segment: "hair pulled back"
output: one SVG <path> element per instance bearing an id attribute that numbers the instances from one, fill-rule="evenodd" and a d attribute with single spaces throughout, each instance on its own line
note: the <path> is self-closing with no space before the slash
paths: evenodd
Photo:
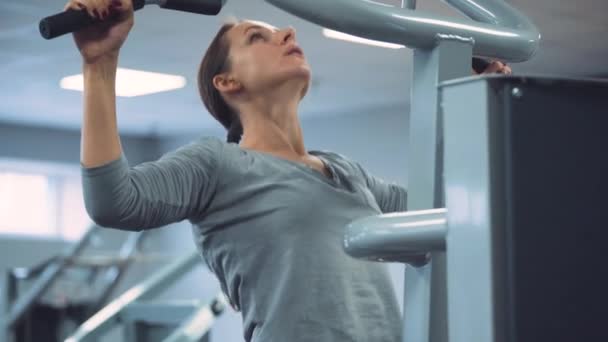
<path id="1" fill-rule="evenodd" d="M 199 68 L 197 78 L 199 93 L 205 106 L 210 113 L 227 131 L 227 142 L 239 143 L 243 132 L 242 124 L 238 113 L 229 106 L 213 83 L 213 78 L 219 74 L 230 70 L 230 63 L 229 56 L 230 44 L 225 34 L 239 22 L 234 20 L 223 25 L 210 44 L 203 58 Z"/>

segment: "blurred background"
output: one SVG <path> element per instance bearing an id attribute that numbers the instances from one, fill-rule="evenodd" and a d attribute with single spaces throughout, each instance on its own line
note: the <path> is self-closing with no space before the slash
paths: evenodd
<path id="1" fill-rule="evenodd" d="M 293 26 L 313 73 L 312 85 L 299 111 L 307 148 L 331 150 L 352 157 L 377 176 L 407 186 L 409 96 L 412 76 L 412 51 L 405 48 L 389 48 L 330 38 L 323 28 L 306 22 L 273 7 L 260 0 L 230 0 L 217 18 L 160 9 L 151 5 L 136 13 L 134 28 L 121 51 L 119 66 L 125 73 L 121 82 L 134 81 L 139 75 L 126 73 L 136 71 L 167 75 L 162 80 L 144 79 L 143 83 L 165 85 L 175 89 L 144 89 L 138 93 L 125 93 L 117 98 L 117 110 L 123 148 L 131 164 L 152 160 L 200 136 L 216 136 L 225 140 L 225 131 L 206 111 L 198 95 L 196 73 L 204 52 L 223 21 L 231 17 L 266 21 L 277 27 Z M 61 10 L 66 2 L 53 0 L 1 0 L 0 5 L 0 275 L 3 279 L 17 268 L 26 269 L 38 266 L 74 245 L 92 224 L 84 209 L 80 181 L 79 151 L 82 110 L 82 93 L 78 89 L 81 61 L 70 34 L 47 42 L 38 34 L 38 20 Z M 542 32 L 541 49 L 531 61 L 511 65 L 514 74 L 566 77 L 608 78 L 608 2 L 604 0 L 557 1 L 547 0 L 510 0 L 511 4 L 529 16 Z M 181 223 L 148 232 L 138 247 L 137 256 L 107 299 L 113 298 L 180 255 L 195 250 L 189 223 Z M 201 263 L 158 297 L 169 299 L 197 299 L 209 302 L 219 290 L 217 280 Z M 84 279 L 63 275 L 61 284 L 45 292 L 47 306 L 65 307 L 86 297 L 91 288 Z M 240 314 L 228 308 L 213 326 L 211 341 L 243 341 Z M 92 251 L 112 257 L 127 238 L 126 232 L 107 230 L 91 239 Z M 417 8 L 452 16 L 462 16 L 440 1 L 419 1 Z M 402 299 L 403 265 L 390 265 L 400 303 Z M 0 282 L 2 313 L 6 318 L 8 281 Z M 109 334 L 108 340 L 119 341 L 124 333 L 119 331 Z M 386 4 L 399 5 L 398 0 L 381 0 Z M 122 85 L 132 91 L 138 84 Z"/>

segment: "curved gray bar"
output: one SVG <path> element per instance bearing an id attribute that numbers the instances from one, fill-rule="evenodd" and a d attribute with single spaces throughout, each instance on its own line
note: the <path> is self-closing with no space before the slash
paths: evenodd
<path id="1" fill-rule="evenodd" d="M 288 12 L 324 27 L 366 38 L 406 45 L 413 48 L 432 48 L 439 39 L 447 39 L 474 40 L 473 55 L 495 58 L 507 61 L 518 62 L 530 59 L 538 48 L 540 35 L 536 27 L 524 16 L 512 7 L 500 0 L 448 0 L 450 4 L 478 22 L 442 16 L 426 12 L 390 6 L 367 0 L 265 0 Z"/>
<path id="2" fill-rule="evenodd" d="M 445 238 L 447 230 L 446 223 L 446 209 L 432 209 L 426 210 L 386 214 L 362 218 L 352 222 L 347 226 L 344 243 L 346 253 L 356 258 L 379 261 L 403 262 L 418 265 L 426 262 L 428 252 L 440 250 L 445 250 Z"/>

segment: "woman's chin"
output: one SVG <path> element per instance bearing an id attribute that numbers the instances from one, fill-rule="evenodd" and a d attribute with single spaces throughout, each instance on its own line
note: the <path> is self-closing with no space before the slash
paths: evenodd
<path id="1" fill-rule="evenodd" d="M 310 79 L 311 75 L 311 71 L 310 66 L 306 63 L 302 63 L 304 64 L 297 65 L 292 67 L 290 71 L 291 71 L 290 74 L 294 76 L 291 77 L 303 77 L 309 79 Z"/>
<path id="2" fill-rule="evenodd" d="M 296 80 L 296 79 L 305 81 L 309 81 L 311 77 L 311 72 L 310 67 L 306 64 L 302 64 L 298 65 L 284 65 L 281 69 L 276 76 L 280 79 L 285 80 Z"/>

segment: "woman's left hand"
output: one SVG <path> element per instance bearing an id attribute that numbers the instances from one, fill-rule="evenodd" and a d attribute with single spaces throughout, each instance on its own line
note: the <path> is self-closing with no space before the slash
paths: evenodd
<path id="1" fill-rule="evenodd" d="M 510 75 L 512 72 L 511 68 L 506 64 L 502 62 L 498 61 L 494 61 L 489 64 L 481 74 L 501 74 Z M 476 73 L 474 70 L 475 74 L 479 74 L 480 73 Z"/>

